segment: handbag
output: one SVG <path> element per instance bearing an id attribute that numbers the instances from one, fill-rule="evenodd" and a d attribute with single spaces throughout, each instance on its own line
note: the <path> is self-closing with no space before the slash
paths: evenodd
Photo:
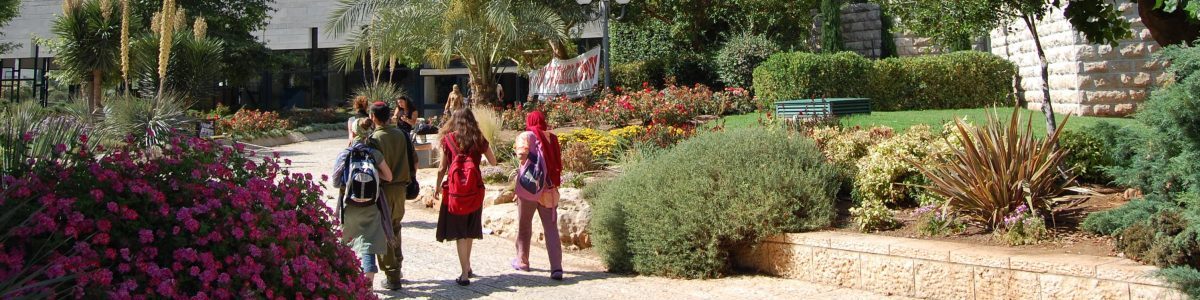
<path id="1" fill-rule="evenodd" d="M 548 208 L 557 208 L 561 196 L 558 187 L 544 189 L 536 201 L 543 207 Z"/>

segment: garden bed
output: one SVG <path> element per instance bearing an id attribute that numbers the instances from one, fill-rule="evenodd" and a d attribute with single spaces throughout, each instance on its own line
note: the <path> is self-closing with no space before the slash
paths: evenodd
<path id="1" fill-rule="evenodd" d="M 975 245 L 1005 247 L 1039 253 L 1077 254 L 1099 256 L 1124 257 L 1115 248 L 1111 237 L 1090 233 L 1080 229 L 1079 225 L 1088 214 L 1114 208 L 1129 202 L 1122 190 L 1098 186 L 1089 186 L 1103 195 L 1094 196 L 1081 203 L 1082 215 L 1072 219 L 1058 220 L 1057 225 L 1048 227 L 1050 235 L 1047 239 L 1036 244 L 1028 245 L 1011 246 L 1000 240 L 992 233 L 976 228 L 968 228 L 963 233 L 940 236 L 931 236 L 921 233 L 915 208 L 897 210 L 895 214 L 898 227 L 894 229 L 867 233 L 873 235 L 963 243 Z M 835 224 L 835 232 L 860 232 L 852 223 L 848 208 L 854 204 L 848 199 L 842 199 L 839 203 L 839 216 Z"/>

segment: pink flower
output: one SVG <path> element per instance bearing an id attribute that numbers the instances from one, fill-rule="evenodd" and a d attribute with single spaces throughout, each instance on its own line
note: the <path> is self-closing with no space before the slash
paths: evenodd
<path id="1" fill-rule="evenodd" d="M 147 229 L 138 230 L 139 242 L 146 244 L 153 242 L 154 238 L 154 235 L 152 231 Z"/>

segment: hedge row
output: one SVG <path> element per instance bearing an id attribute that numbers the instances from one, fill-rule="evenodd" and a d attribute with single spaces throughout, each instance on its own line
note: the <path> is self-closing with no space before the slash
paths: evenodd
<path id="1" fill-rule="evenodd" d="M 769 105 L 776 101 L 812 98 L 863 97 L 872 98 L 872 109 L 878 111 L 973 108 L 1009 103 L 1012 96 L 1012 79 L 1016 73 L 1016 65 L 995 55 L 974 51 L 962 51 L 943 55 L 884 59 L 873 61 L 850 52 L 831 54 L 819 54 L 796 52 L 776 54 L 754 70 L 754 89 L 760 99 Z"/>

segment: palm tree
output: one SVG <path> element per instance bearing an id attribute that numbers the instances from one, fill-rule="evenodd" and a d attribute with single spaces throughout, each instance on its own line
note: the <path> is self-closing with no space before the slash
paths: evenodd
<path id="1" fill-rule="evenodd" d="M 496 76 L 499 64 L 505 60 L 518 61 L 524 51 L 534 49 L 544 50 L 548 46 L 547 41 L 562 43 L 568 40 L 565 23 L 556 11 L 533 0 L 341 0 L 339 8 L 334 11 L 329 23 L 333 34 L 344 34 L 360 24 L 367 24 L 352 35 L 349 44 L 336 52 L 335 63 L 350 71 L 360 59 L 376 73 L 385 67 L 394 68 L 397 63 L 413 65 L 427 62 L 436 67 L 446 67 L 451 61 L 458 60 L 466 64 L 470 76 L 471 98 L 475 103 L 494 103 L 496 99 Z"/>
<path id="2" fill-rule="evenodd" d="M 96 112 L 102 104 L 103 85 L 116 83 L 120 76 L 120 68 L 121 16 L 112 12 L 119 9 L 116 1 L 84 0 L 66 0 L 63 5 L 63 14 L 53 21 L 51 32 L 58 38 L 47 43 L 55 54 L 55 63 L 62 68 L 58 77 L 71 82 L 87 82 L 90 86 L 88 100 L 89 108 Z"/>

